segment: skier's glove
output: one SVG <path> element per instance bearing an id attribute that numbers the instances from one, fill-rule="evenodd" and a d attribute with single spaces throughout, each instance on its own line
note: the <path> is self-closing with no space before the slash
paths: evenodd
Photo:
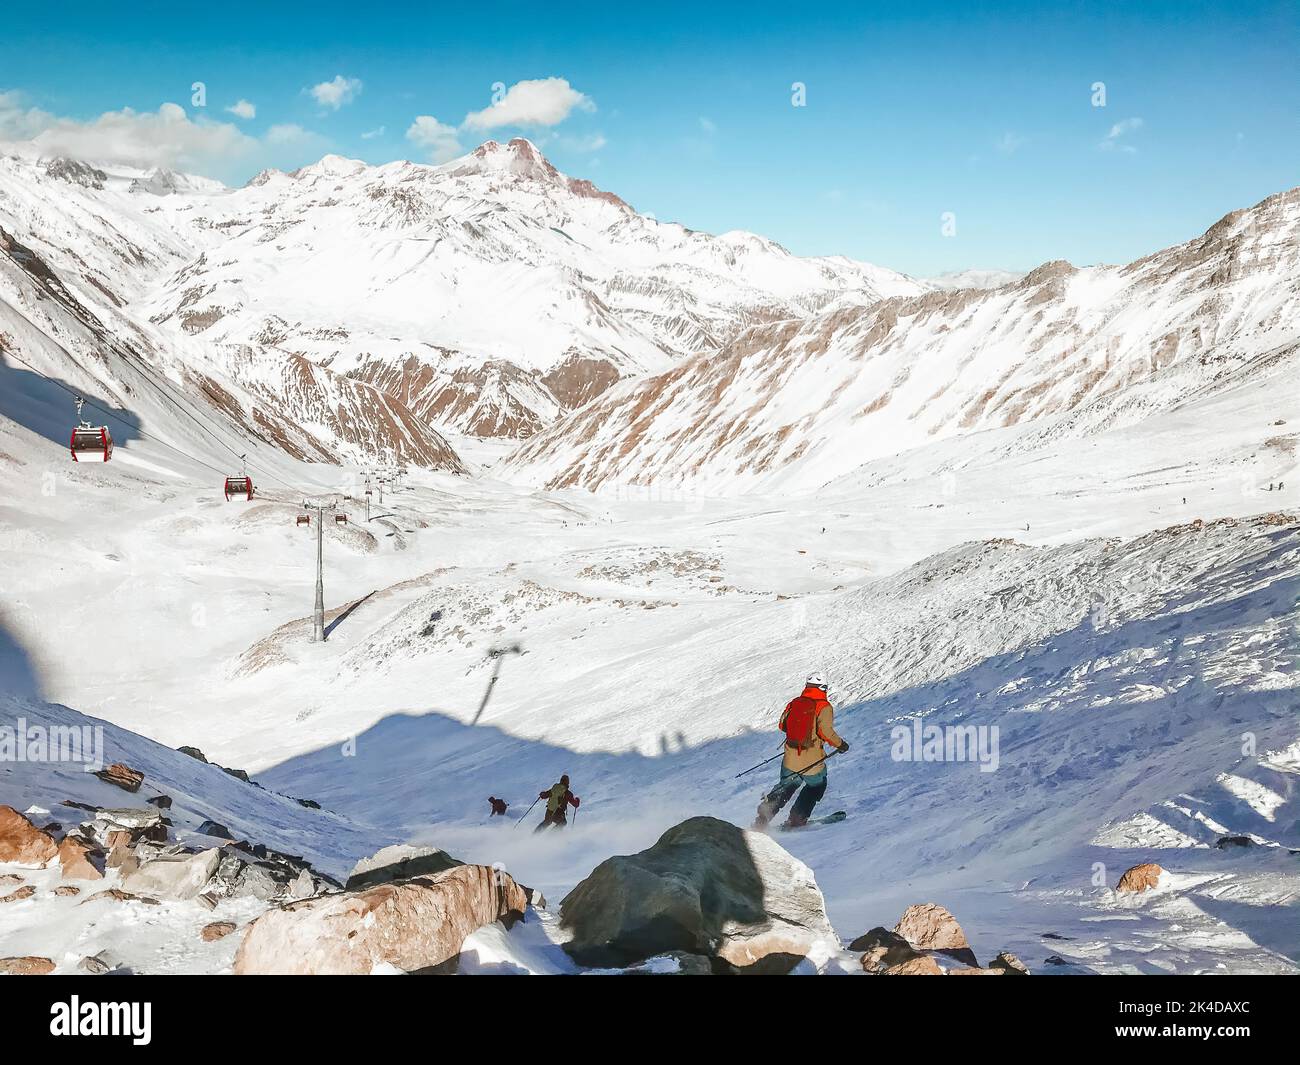
<path id="1" fill-rule="evenodd" d="M 841 742 L 837 749 L 838 752 L 842 754 L 846 753 L 849 749 L 849 744 L 847 741 L 841 740 Z"/>
<path id="2" fill-rule="evenodd" d="M 573 803 L 576 810 L 580 805 L 580 798 L 576 796 L 573 796 Z"/>

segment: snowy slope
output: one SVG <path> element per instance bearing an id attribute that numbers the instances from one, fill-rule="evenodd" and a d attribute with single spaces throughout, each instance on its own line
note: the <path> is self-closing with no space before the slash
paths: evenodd
<path id="1" fill-rule="evenodd" d="M 811 321 L 750 329 L 747 338 L 785 336 L 776 387 L 763 376 L 772 351 L 729 346 L 717 363 L 740 365 L 734 380 L 712 379 L 707 361 L 686 362 L 681 393 L 645 394 L 621 384 L 587 410 L 605 412 L 615 442 L 667 440 L 682 453 L 606 450 L 583 459 L 600 493 L 503 481 L 495 441 L 474 440 L 477 477 L 433 456 L 364 521 L 355 495 L 362 468 L 402 437 L 417 447 L 420 391 L 389 403 L 277 340 L 216 340 L 134 314 L 164 270 L 109 266 L 136 199 L 178 214 L 212 190 L 155 193 L 66 166 L 41 181 L 87 180 L 84 254 L 41 225 L 40 191 L 11 179 L 0 207 L 7 245 L 0 259 L 0 591 L 0 719 L 103 720 L 120 752 L 176 797 L 182 832 L 206 815 L 337 870 L 393 839 L 435 843 L 468 860 L 498 862 L 555 901 L 608 855 L 646 847 L 669 825 L 700 812 L 747 824 L 771 774 L 735 775 L 777 751 L 776 715 L 810 670 L 827 672 L 849 754 L 833 762 L 826 808 L 848 810 L 845 824 L 780 839 L 814 869 L 841 934 L 894 923 L 907 904 L 936 900 L 958 915 L 982 961 L 1009 947 L 1039 972 L 1295 972 L 1300 969 L 1295 614 L 1300 583 L 1293 192 L 1226 219 L 1202 238 L 1124 268 L 1046 269 L 1000 290 L 935 293 L 856 308 L 851 296 Z M 88 944 L 141 942 L 143 968 L 221 972 L 235 944 L 201 944 L 196 912 L 169 909 L 143 928 L 114 915 Z M 64 448 L 70 398 L 16 358 L 141 422 L 109 466 L 72 465 Z M 0 913 L 0 954 L 76 954 L 87 922 L 45 891 Z M 897 760 L 892 729 L 917 723 L 998 728 L 997 765 Z M 1170 354 L 1153 372 L 1115 363 L 1081 397 L 1064 363 L 1022 358 L 1033 345 L 1077 334 L 1080 352 L 1107 349 L 1117 333 Z M 469 944 L 482 971 L 569 971 L 546 921 L 516 936 L 486 929 Z M 548 839 L 486 816 L 488 794 L 507 797 L 515 814 L 564 771 L 584 801 L 573 829 Z M 316 539 L 294 522 L 303 493 L 335 500 L 353 520 L 325 528 L 326 643 L 310 643 Z M 0 765 L 0 803 L 50 808 L 76 783 L 67 767 Z M 226 502 L 206 461 L 231 461 L 244 448 L 271 485 L 251 503 Z M 777 469 L 781 420 L 825 385 L 802 457 Z M 1133 899 L 1111 891 L 1124 867 L 1153 859 L 1169 870 L 1156 891 Z M 180 759 L 180 743 L 252 772 L 264 791 Z M 169 241 L 188 224 L 169 218 L 137 251 L 182 270 Z M 355 165 L 327 159 L 313 178 L 268 175 L 258 189 L 289 181 L 348 183 Z M 849 414 L 910 365 L 898 397 L 858 423 Z M 560 462 L 529 444 L 509 475 L 526 480 Z M 690 429 L 705 397 L 730 421 L 721 437 Z M 460 398 L 489 421 L 504 405 L 464 379 Z M 746 449 L 775 456 L 769 473 L 735 479 Z M 918 408 L 949 375 L 944 355 L 979 366 Z M 629 435 L 618 421 L 624 392 L 645 398 Z M 502 175 L 452 174 L 438 180 L 513 182 L 517 151 Z M 676 474 L 698 460 L 700 490 L 675 491 Z M 1219 850 L 1220 837 L 1241 834 L 1254 846 Z M 321 801 L 318 814 L 274 793 Z"/>
<path id="2" fill-rule="evenodd" d="M 1295 378 L 1300 325 L 1300 188 L 1272 196 L 1249 210 L 1233 212 L 1196 239 L 1121 267 L 1075 268 L 1064 262 L 1047 263 L 1014 283 L 989 291 L 966 289 L 892 298 L 869 306 L 840 305 L 812 319 L 750 328 L 720 352 L 687 361 L 660 375 L 620 385 L 521 445 L 501 467 L 525 483 L 593 488 L 617 484 L 681 485 L 701 491 L 812 489 L 870 460 L 957 435 L 1036 422 L 1039 433 L 1084 437 L 1136 421 L 1197 396 L 1229 376 L 1253 373 Z"/>

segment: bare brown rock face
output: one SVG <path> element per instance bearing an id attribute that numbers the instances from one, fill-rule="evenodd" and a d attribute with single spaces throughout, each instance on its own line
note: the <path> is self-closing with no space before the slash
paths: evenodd
<path id="1" fill-rule="evenodd" d="M 944 975 L 943 971 L 933 957 L 926 955 L 921 955 L 885 969 L 883 975 Z"/>
<path id="2" fill-rule="evenodd" d="M 8 975 L 47 975 L 53 971 L 55 967 L 54 961 L 48 958 L 32 956 L 0 958 L 0 973 Z"/>
<path id="3" fill-rule="evenodd" d="M 409 973 L 444 966 L 458 957 L 465 938 L 482 926 L 504 918 L 522 917 L 528 905 L 523 890 L 507 875 L 482 865 L 463 865 L 429 876 L 375 886 L 357 893 L 331 894 L 295 902 L 266 912 L 248 927 L 235 959 L 235 974 L 368 974 L 380 965 L 389 965 Z"/>
<path id="4" fill-rule="evenodd" d="M 102 853 L 90 843 L 73 836 L 68 836 L 58 845 L 58 857 L 62 870 L 62 876 L 66 879 L 98 880 L 103 878 L 103 873 L 92 858 L 102 858 Z"/>
<path id="5" fill-rule="evenodd" d="M 57 855 L 57 846 L 52 837 L 38 829 L 23 815 L 11 807 L 0 805 L 0 862 L 42 866 Z"/>
<path id="6" fill-rule="evenodd" d="M 862 952 L 860 959 L 864 970 L 878 974 L 921 955 L 899 934 L 878 926 L 854 940 L 849 946 L 850 951 Z"/>
<path id="7" fill-rule="evenodd" d="M 36 890 L 34 886 L 30 885 L 24 885 L 5 895 L 0 896 L 0 904 L 6 904 L 21 901 L 34 895 Z"/>
<path id="8" fill-rule="evenodd" d="M 206 942 L 212 942 L 223 938 L 235 931 L 236 925 L 229 921 L 218 921 L 207 924 L 201 931 L 201 938 Z"/>
<path id="9" fill-rule="evenodd" d="M 105 782 L 112 784 L 132 793 L 138 791 L 145 778 L 143 774 L 121 763 L 115 763 L 103 770 L 98 771 L 95 775 Z"/>
<path id="10" fill-rule="evenodd" d="M 543 375 L 541 380 L 566 410 L 576 409 L 600 395 L 618 381 L 620 376 L 618 369 L 609 360 L 597 359 L 575 353 Z"/>
<path id="11" fill-rule="evenodd" d="M 83 899 L 80 905 L 100 900 L 123 902 L 137 902 L 147 905 L 159 905 L 158 899 L 142 896 L 117 888 L 110 888 Z"/>
<path id="12" fill-rule="evenodd" d="M 910 906 L 905 912 L 895 928 L 896 932 L 917 948 L 940 951 L 977 968 L 978 963 L 963 931 L 953 915 L 940 905 L 928 903 Z"/>
<path id="13" fill-rule="evenodd" d="M 1156 887 L 1160 876 L 1163 870 L 1157 863 L 1143 863 L 1128 869 L 1121 877 L 1116 888 L 1116 892 L 1142 892 Z"/>
<path id="14" fill-rule="evenodd" d="M 999 953 L 990 964 L 990 969 L 1000 970 L 1009 975 L 1030 975 L 1029 969 L 1015 954 L 1005 951 Z"/>

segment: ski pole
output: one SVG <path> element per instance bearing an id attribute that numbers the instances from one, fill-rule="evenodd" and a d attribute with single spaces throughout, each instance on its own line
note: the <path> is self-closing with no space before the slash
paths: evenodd
<path id="1" fill-rule="evenodd" d="M 540 800 L 540 796 L 536 799 L 535 799 L 523 816 L 516 823 L 516 828 L 524 820 L 535 806 Z"/>
<path id="2" fill-rule="evenodd" d="M 745 775 L 779 758 L 783 757 L 784 753 L 784 748 L 781 753 L 763 761 L 752 767 L 736 775 L 735 779 Z"/>
<path id="3" fill-rule="evenodd" d="M 816 762 L 808 766 L 803 770 L 797 771 L 793 771 L 794 775 L 804 777 L 805 774 L 826 762 L 831 757 L 835 754 L 840 752 L 835 748 L 830 754 L 824 756 Z"/>

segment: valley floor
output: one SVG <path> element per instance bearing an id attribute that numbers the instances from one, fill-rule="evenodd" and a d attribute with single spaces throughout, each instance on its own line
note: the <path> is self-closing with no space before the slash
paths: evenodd
<path id="1" fill-rule="evenodd" d="M 1116 434 L 1022 451 L 988 446 L 961 463 L 954 443 L 868 467 L 862 477 L 802 498 L 702 498 L 667 490 L 541 493 L 494 481 L 490 467 L 469 478 L 416 474 L 364 521 L 358 503 L 339 498 L 351 520 L 325 529 L 326 643 L 310 643 L 315 536 L 295 524 L 299 498 L 282 489 L 236 504 L 140 442 L 104 468 L 78 466 L 14 428 L 0 438 L 0 578 L 7 717 L 52 703 L 107 721 L 124 760 L 149 761 L 159 786 L 185 792 L 183 826 L 222 811 L 239 831 L 309 857 L 336 875 L 389 841 L 432 843 L 468 861 L 500 862 L 555 903 L 604 857 L 645 847 L 682 818 L 706 812 L 745 825 L 775 773 L 736 774 L 779 750 L 776 717 L 810 670 L 825 672 L 850 753 L 832 764 L 824 810 L 846 809 L 847 821 L 780 839 L 814 869 L 836 928 L 846 940 L 924 900 L 956 913 L 982 962 L 1007 948 L 1038 972 L 1300 972 L 1300 738 L 1295 667 L 1300 570 L 1300 481 L 1256 447 L 1275 418 L 1300 418 L 1295 399 L 1232 392 L 1209 407 L 1153 419 L 1140 440 Z M 37 897 L 0 911 L 0 955 L 80 951 L 107 936 L 144 971 L 221 971 L 234 946 L 174 947 L 167 932 L 193 918 L 153 913 L 154 934 L 111 922 L 95 931 Z M 466 945 L 475 965 L 562 971 L 550 920 L 507 938 L 488 928 Z M 898 760 L 896 726 L 977 726 L 997 762 Z M 320 815 L 278 798 L 210 795 L 166 753 L 164 746 L 196 745 L 218 764 L 247 769 L 269 792 L 319 801 Z M 563 772 L 584 801 L 573 828 L 541 838 L 514 821 Z M 73 782 L 26 767 L 0 772 L 0 803 L 52 810 Z M 1147 860 L 1168 870 L 1157 890 L 1129 898 L 1112 892 L 1124 869 Z M 340 471 L 302 466 L 306 489 L 332 490 Z M 510 817 L 487 819 L 489 794 L 511 802 Z M 1216 848 L 1230 834 L 1249 837 L 1251 846 Z"/>

